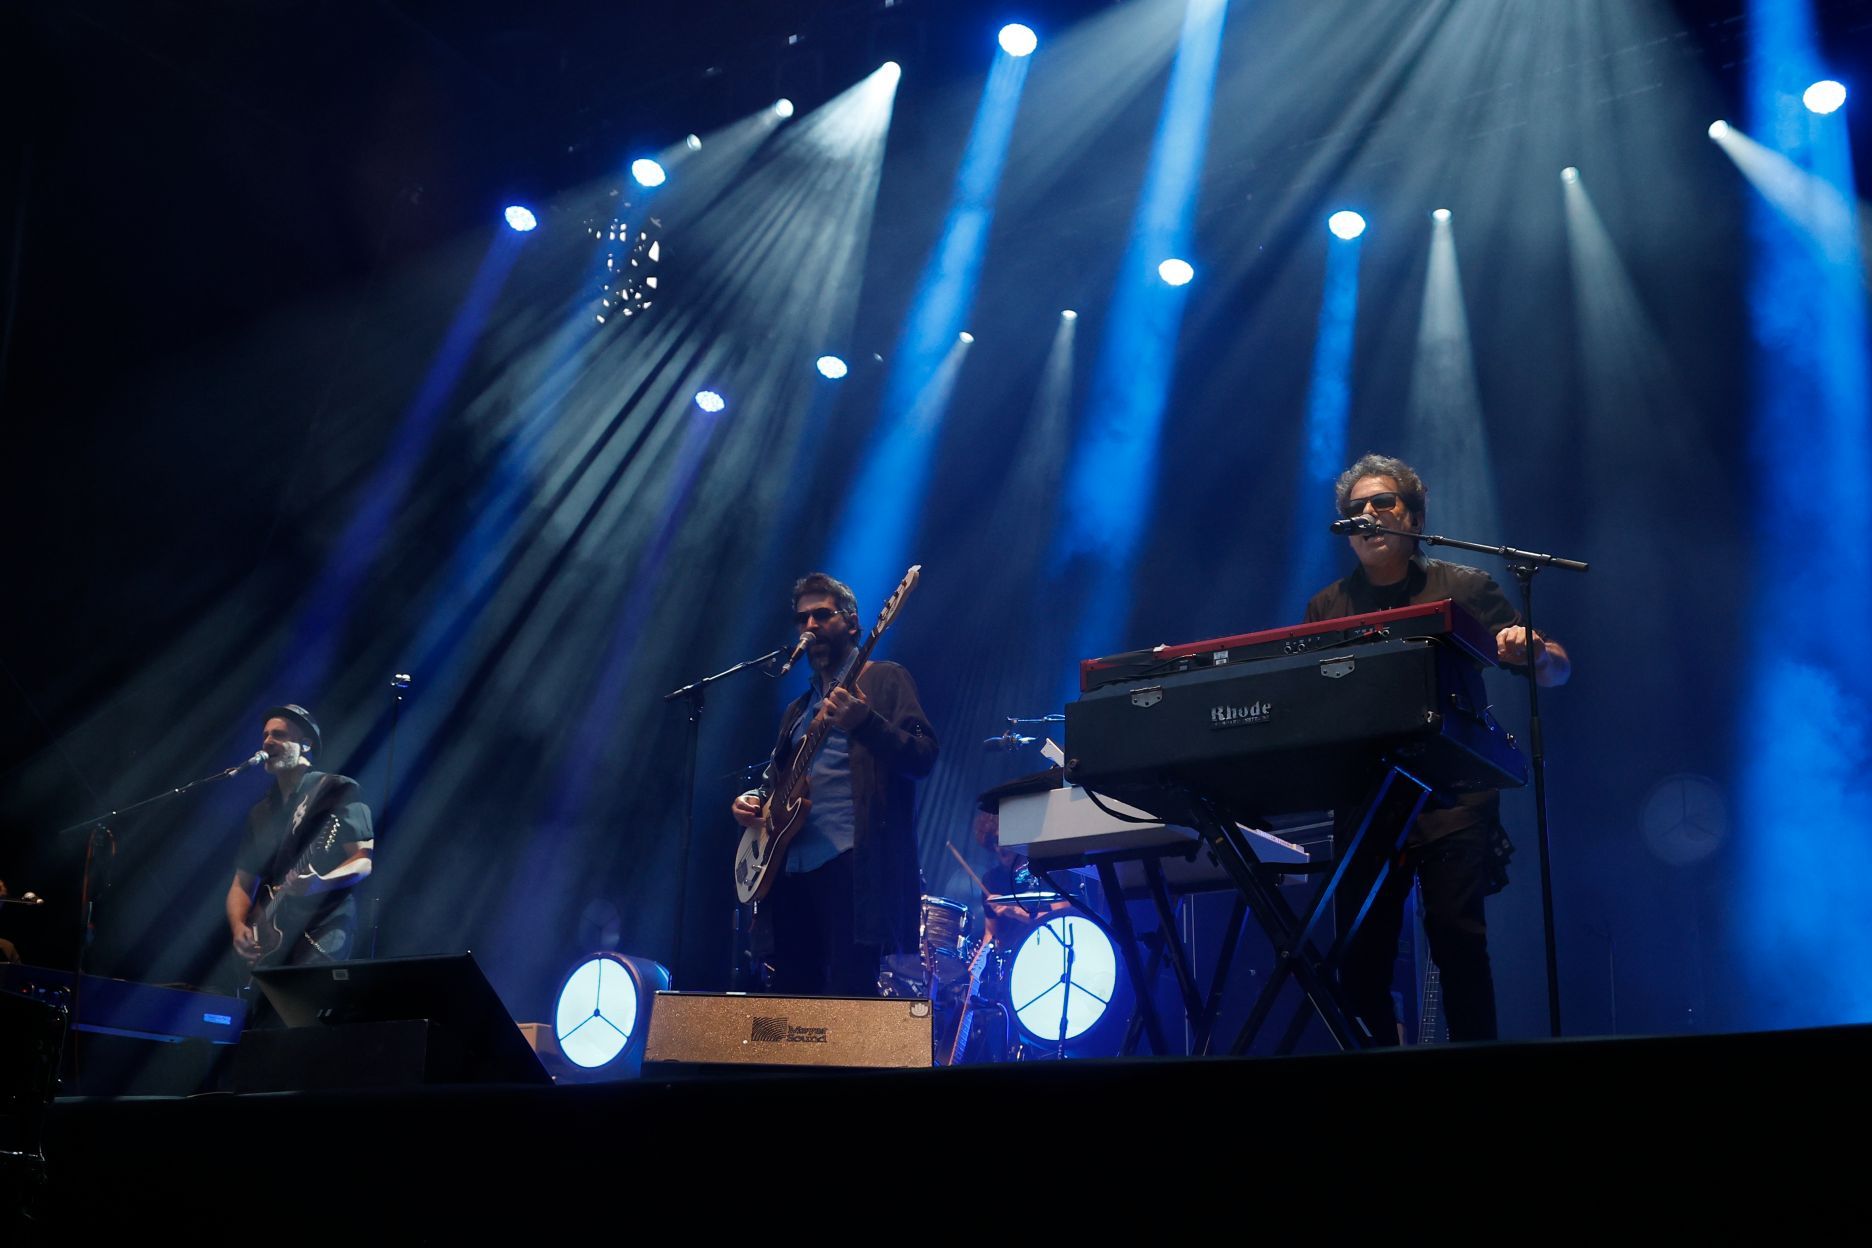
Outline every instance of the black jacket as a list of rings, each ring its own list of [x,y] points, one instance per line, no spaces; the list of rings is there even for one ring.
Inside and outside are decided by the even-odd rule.
[[[938,757],[938,742],[920,704],[915,684],[905,668],[890,662],[872,662],[860,676],[857,684],[870,706],[869,716],[850,733],[854,827],[854,938],[892,953],[913,949],[917,944],[920,882],[914,822],[915,781],[929,775]],[[809,690],[794,700],[784,712],[766,782],[771,783],[789,750],[793,730],[809,699]]]

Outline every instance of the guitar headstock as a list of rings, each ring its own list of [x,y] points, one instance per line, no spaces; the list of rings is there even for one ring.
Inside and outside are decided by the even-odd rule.
[[[893,622],[904,601],[920,582],[921,564],[911,566],[883,606],[867,640],[867,646],[875,642]]]

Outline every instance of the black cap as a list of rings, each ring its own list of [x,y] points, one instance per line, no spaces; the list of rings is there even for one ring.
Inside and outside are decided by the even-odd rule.
[[[321,756],[322,746],[322,736],[317,723],[308,710],[296,704],[284,704],[271,707],[263,714],[263,723],[273,718],[282,718],[294,722],[310,737],[312,754],[316,758]]]

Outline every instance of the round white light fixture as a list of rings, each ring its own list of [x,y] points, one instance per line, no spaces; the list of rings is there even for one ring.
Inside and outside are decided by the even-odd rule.
[[[686,136],[685,143],[686,147],[692,151],[700,150],[702,146],[702,139],[697,135],[693,133]]]
[[[1711,123],[1707,132],[1709,137],[1713,140],[1720,140],[1726,137],[1729,131],[1728,122],[1719,119]]]
[[[1194,277],[1194,267],[1188,262],[1179,258],[1170,258],[1161,262],[1157,270],[1160,277],[1166,284],[1179,287],[1188,284]]]
[[[792,101],[786,98],[781,98],[774,103],[773,110],[777,117],[784,119],[792,117],[795,112],[795,107]]]
[[[816,362],[817,371],[827,379],[836,380],[844,378],[849,371],[846,362],[839,357],[827,354],[818,358]]]
[[[1341,240],[1348,241],[1358,238],[1366,230],[1366,220],[1359,214],[1349,210],[1342,210],[1332,214],[1327,221],[1329,231]]]
[[[725,400],[719,393],[706,389],[697,392],[694,397],[695,405],[706,413],[714,414],[723,411],[726,405]]]
[[[630,171],[632,178],[642,186],[650,188],[662,185],[666,180],[667,175],[660,163],[651,158],[639,158],[631,162]]]
[[[1439,208],[1433,211],[1432,216],[1435,221],[1441,223],[1448,222],[1451,218],[1451,211],[1446,208]]]
[[[659,964],[642,959],[608,952],[592,954],[578,963],[566,977],[556,997],[553,1014],[554,1037],[561,1055],[581,1072],[627,1073],[641,1053],[643,1034],[655,993],[670,989],[670,973]]]
[[[1807,88],[1802,97],[1804,105],[1813,113],[1823,115],[1832,114],[1844,105],[1847,95],[1846,87],[1840,82],[1828,79],[1817,81]]]
[[[1078,313],[1072,309],[1064,309],[1061,313],[1061,318],[1070,321],[1077,319]]]
[[[538,223],[535,214],[526,207],[519,205],[511,205],[505,208],[503,215],[506,222],[516,232],[529,232],[535,229]]]
[[[974,336],[969,331],[961,331],[958,336],[958,341],[964,344],[972,344],[975,340]]]
[[[1563,182],[1570,185],[1578,182],[1579,178],[1579,170],[1575,167],[1569,166],[1562,169],[1560,176]]]
[[[1002,27],[998,35],[998,42],[1003,51],[1012,57],[1024,57],[1034,52],[1037,47],[1037,35],[1030,27],[1019,23],[1011,23]]]

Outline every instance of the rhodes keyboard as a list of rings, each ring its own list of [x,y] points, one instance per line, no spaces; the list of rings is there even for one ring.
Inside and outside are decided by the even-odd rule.
[[[1241,635],[1171,646],[1167,645],[1081,661],[1081,691],[1088,691],[1116,682],[1147,679],[1253,660],[1323,651],[1399,637],[1442,637],[1473,657],[1479,663],[1493,665],[1497,649],[1486,627],[1448,599],[1400,608],[1272,629]]]
[[[1436,789],[1455,791],[1522,786],[1527,781],[1526,759],[1489,712],[1477,647],[1457,640],[1459,629],[1486,634],[1470,617],[1445,601],[1443,633],[1398,636],[1395,624],[1371,625],[1391,612],[1327,622],[1338,629],[1365,628],[1361,639],[1241,661],[1239,639],[1139,653],[1160,656],[1176,652],[1190,666],[1102,682],[1066,708],[1067,775],[1071,782],[1175,818],[1174,793],[1189,788],[1224,803],[1235,817],[1248,821],[1285,813],[1333,808],[1361,799],[1383,760],[1405,767]],[[1435,627],[1435,616],[1416,615],[1408,628]],[[1090,661],[1111,672],[1123,657]],[[1320,638],[1312,629],[1294,637]]]

